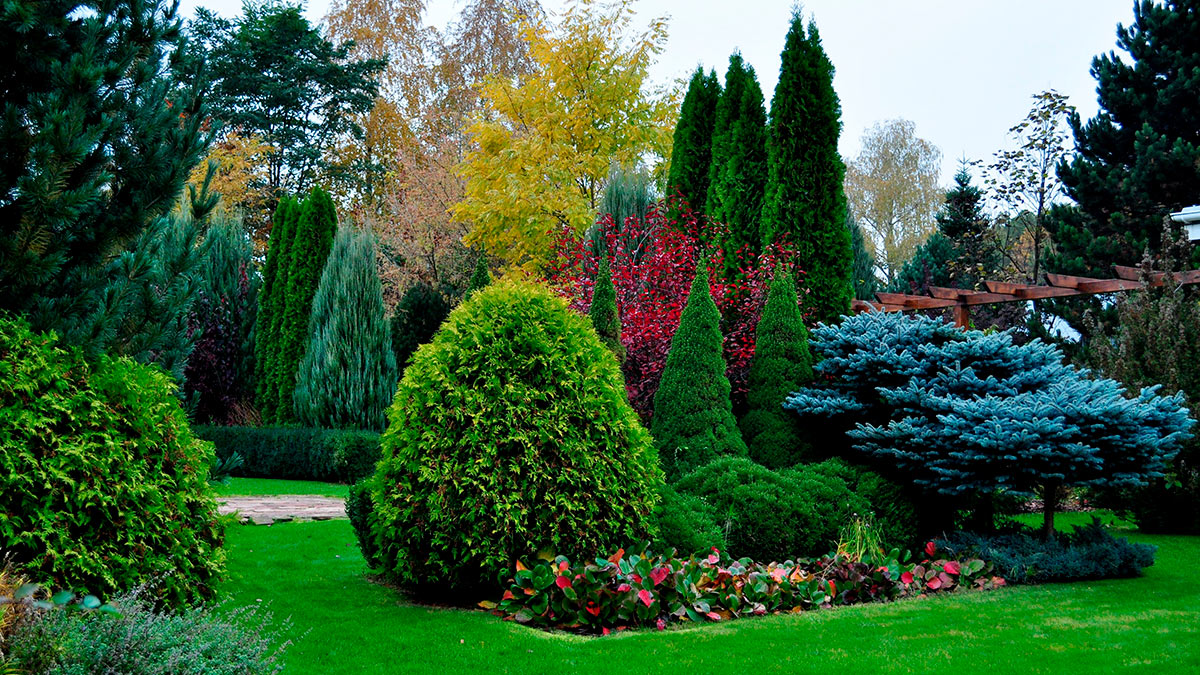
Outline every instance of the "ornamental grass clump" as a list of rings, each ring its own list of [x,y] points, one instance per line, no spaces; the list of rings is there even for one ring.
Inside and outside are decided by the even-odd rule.
[[[644,537],[662,476],[652,441],[625,398],[620,370],[588,321],[547,289],[527,282],[500,282],[478,291],[452,312],[434,340],[414,353],[389,412],[389,426],[382,439],[383,457],[371,482],[371,533],[377,545],[377,558],[387,575],[402,585],[462,592],[496,587],[514,562],[546,551],[585,558]]]

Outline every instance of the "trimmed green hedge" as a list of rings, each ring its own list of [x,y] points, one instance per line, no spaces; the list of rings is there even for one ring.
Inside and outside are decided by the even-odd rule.
[[[224,460],[236,452],[244,459],[244,465],[232,471],[235,476],[351,483],[373,473],[380,454],[380,434],[374,432],[307,428],[277,427],[197,426],[194,432],[201,438],[214,443],[218,459]]]

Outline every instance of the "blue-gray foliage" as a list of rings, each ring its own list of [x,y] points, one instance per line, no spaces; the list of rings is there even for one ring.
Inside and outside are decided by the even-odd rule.
[[[806,417],[824,418],[841,424],[854,449],[896,469],[921,488],[947,495],[1004,492],[1015,495],[1034,495],[1049,486],[1134,486],[1161,475],[1183,440],[1189,437],[1192,424],[1182,395],[1160,396],[1152,386],[1131,397],[1120,383],[1065,364],[1058,348],[1036,340],[1024,345],[1014,344],[1011,334],[965,331],[925,317],[872,313],[848,318],[837,326],[820,326],[813,334],[815,385],[794,393],[783,405]]]

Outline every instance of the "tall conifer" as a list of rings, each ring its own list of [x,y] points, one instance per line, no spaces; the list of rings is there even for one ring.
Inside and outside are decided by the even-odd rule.
[[[654,411],[651,432],[659,449],[659,456],[669,480],[674,480],[720,456],[731,455],[743,456],[748,453],[733,416],[730,398],[731,387],[726,375],[719,311],[710,293],[708,272],[703,259],[699,264],[679,325],[673,338],[659,388],[654,399]]]
[[[312,306],[312,313],[308,327],[309,343],[300,363],[294,397],[297,418],[305,426],[383,431],[385,424],[384,412],[395,394],[397,366],[392,350],[390,328],[385,318],[382,289],[376,264],[376,247],[373,235],[341,227],[324,267]]]
[[[692,208],[699,211],[705,207],[709,186],[709,176],[716,111],[722,91],[714,70],[705,75],[702,67],[697,67],[691,78],[688,89],[680,109],[680,116],[674,131],[671,162],[668,174],[668,188],[679,192]]]
[[[593,289],[593,295],[589,310],[589,316],[603,344],[616,356],[618,363],[625,363],[626,351],[621,339],[621,326],[616,301],[616,293],[608,257],[603,255]]]
[[[259,308],[255,333],[256,385],[256,400],[263,419],[275,419],[279,397],[275,375],[279,352],[279,334],[282,299],[286,286],[290,244],[294,238],[300,206],[292,196],[285,196],[279,202],[273,217],[266,260],[263,270],[263,283],[259,298]]]
[[[806,31],[802,14],[795,12],[781,57],[780,75],[771,106],[768,151],[768,177],[762,224],[763,244],[786,240],[798,250],[797,264],[806,272],[805,283],[810,291],[805,304],[816,321],[833,322],[849,311],[853,290],[851,280],[852,257],[850,232],[845,225],[846,202],[843,187],[845,168],[837,147],[841,128],[839,100],[833,88],[834,67],[824,51],[816,25],[809,21]]]
[[[744,63],[740,54],[733,53],[726,75],[726,86],[717,109],[706,212],[709,217],[728,226],[730,238],[725,247],[728,254],[744,247],[752,255],[760,252],[762,247],[760,228],[767,175],[767,119],[762,91],[752,66]],[[727,254],[726,264],[734,265],[738,258]]]
[[[289,249],[287,284],[280,319],[278,360],[275,366],[275,376],[279,400],[275,418],[277,423],[284,424],[295,421],[293,399],[299,365],[309,342],[309,323],[314,295],[331,248],[337,225],[336,209],[328,193],[319,188],[314,188],[301,207],[294,239]]]

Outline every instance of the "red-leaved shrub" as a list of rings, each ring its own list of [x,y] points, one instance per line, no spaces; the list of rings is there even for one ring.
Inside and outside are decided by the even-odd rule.
[[[710,290],[722,316],[724,352],[735,412],[743,408],[750,361],[754,352],[755,330],[776,264],[794,265],[795,253],[785,245],[774,245],[759,256],[743,250],[725,252],[718,244],[728,240],[723,225],[699,218],[685,208],[676,220],[671,202],[650,205],[645,218],[630,217],[618,228],[610,216],[604,216],[596,228],[607,244],[621,325],[621,337],[628,354],[623,369],[630,402],[648,425],[652,415],[653,402],[699,259],[706,259],[710,277]],[[566,227],[555,235],[551,258],[545,272],[547,281],[579,312],[588,311],[600,259],[588,240]],[[736,258],[736,274],[727,274],[725,260],[730,254]],[[800,270],[792,270],[795,277],[802,278]]]

